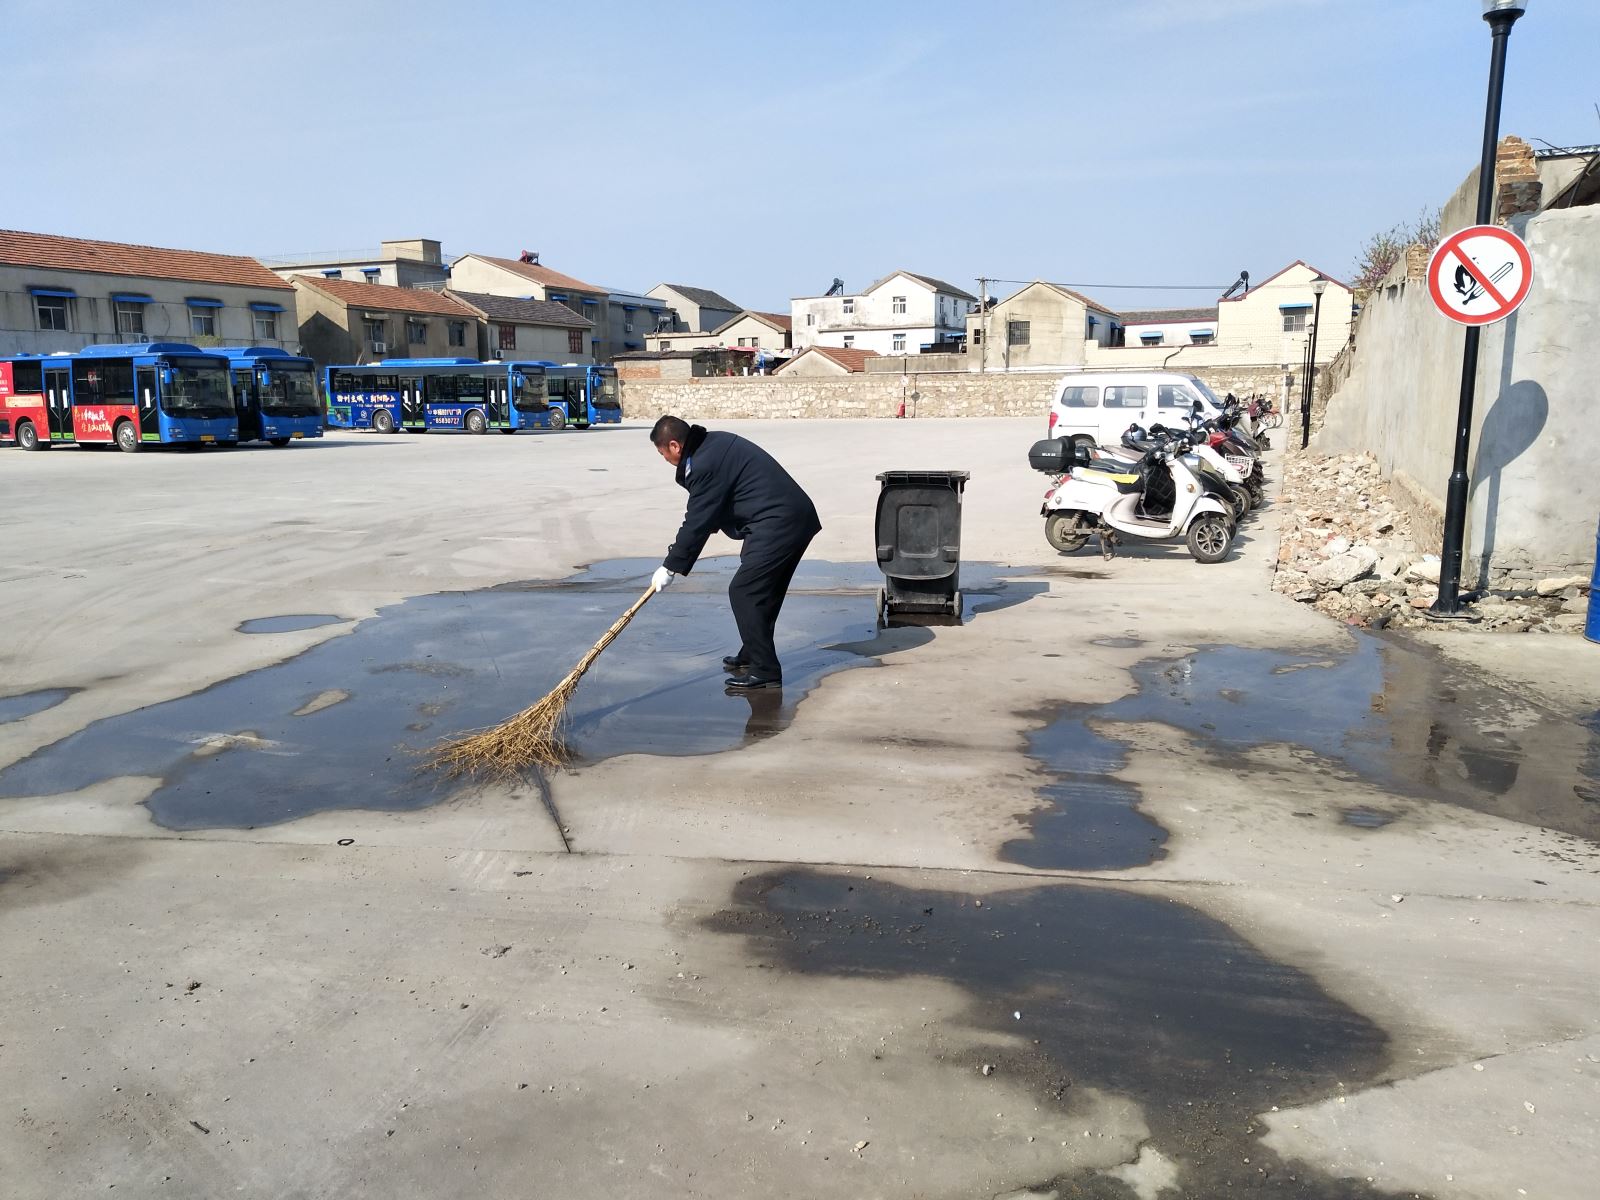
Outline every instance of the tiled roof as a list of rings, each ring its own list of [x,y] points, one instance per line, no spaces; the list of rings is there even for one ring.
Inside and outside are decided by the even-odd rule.
[[[252,258],[5,230],[0,230],[0,264],[40,269],[76,271],[125,276],[232,285],[282,291],[291,286]]]
[[[661,285],[670,288],[691,302],[702,307],[740,312],[739,306],[718,293],[711,290],[675,284]]]
[[[1273,283],[1281,276],[1296,267],[1303,267],[1319,275],[1346,291],[1351,291],[1349,285],[1304,261],[1297,259],[1261,282],[1257,283],[1240,295],[1227,298],[1225,302],[1238,302]]]
[[[874,350],[812,345],[808,350],[823,355],[852,373],[861,373],[865,371],[865,362],[868,358],[881,356]],[[791,363],[801,356],[797,354]]]
[[[964,299],[976,301],[976,297],[963,289],[933,277],[902,270],[897,270],[870,285],[864,292],[870,293],[898,274],[917,280],[940,292]]]
[[[784,314],[764,313],[751,310],[743,310],[714,330],[710,331],[711,337],[720,334],[748,317],[752,317],[784,332],[791,332],[791,318]],[[685,333],[678,336],[696,336]]]
[[[476,309],[488,319],[505,322],[584,329],[592,328],[593,322],[574,312],[563,304],[556,302],[514,298],[488,294],[461,292],[450,288],[446,294]]]
[[[1043,281],[1039,281],[1059,292],[1079,301],[1089,308],[1113,316],[1121,315],[1107,306],[1095,301],[1079,292],[1059,284]]]
[[[472,257],[520,275],[547,287],[564,288],[601,294],[609,294],[609,289],[590,284],[537,264],[485,255],[473,254]]]
[[[350,306],[379,310],[459,317],[474,317],[476,312],[446,294],[423,289],[405,288],[296,274],[294,280],[321,291]]]
[[[1190,308],[1134,311],[1121,314],[1125,325],[1188,322],[1207,320],[1215,321],[1220,313],[1217,307],[1213,306],[1208,308]]]
[[[792,315],[785,313],[779,313],[757,312],[752,310],[750,314],[768,321],[784,331],[792,331]]]

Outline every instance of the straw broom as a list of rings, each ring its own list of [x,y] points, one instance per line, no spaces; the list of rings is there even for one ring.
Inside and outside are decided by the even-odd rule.
[[[581,660],[545,697],[498,726],[447,741],[436,747],[427,765],[454,775],[513,776],[530,767],[553,768],[563,765],[569,756],[561,735],[569,703],[581,678],[655,593],[653,588],[647,590],[601,637]]]

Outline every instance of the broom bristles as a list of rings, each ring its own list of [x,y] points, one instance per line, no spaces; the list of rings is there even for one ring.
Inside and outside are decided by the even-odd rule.
[[[655,592],[649,589],[614,623],[581,660],[545,697],[499,725],[443,742],[434,749],[426,765],[451,775],[514,776],[531,767],[554,769],[567,763],[569,756],[562,734],[570,701],[582,677],[598,657],[608,647]]]

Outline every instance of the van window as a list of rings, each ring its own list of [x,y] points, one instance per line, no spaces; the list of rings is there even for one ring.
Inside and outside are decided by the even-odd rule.
[[[1158,385],[1158,407],[1163,408],[1189,410],[1199,397],[1184,385]]]
[[[1083,408],[1098,407],[1100,402],[1099,388],[1095,386],[1072,386],[1064,389],[1061,396],[1060,403],[1065,407]]]
[[[1143,408],[1147,398],[1147,388],[1143,385],[1118,385],[1105,388],[1105,406],[1109,408]]]

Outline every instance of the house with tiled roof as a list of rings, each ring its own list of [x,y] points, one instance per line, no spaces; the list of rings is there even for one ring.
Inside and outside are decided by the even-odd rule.
[[[302,349],[320,365],[366,363],[384,359],[442,357],[478,358],[480,313],[447,293],[316,276],[296,275],[290,280],[295,291]]]
[[[800,351],[772,373],[776,375],[816,376],[833,377],[865,373],[867,360],[880,357],[875,351],[863,349],[849,349],[820,345],[814,345]]]
[[[77,350],[89,344],[152,341],[273,346],[298,352],[294,289],[253,258],[0,229],[0,354],[43,353]]]
[[[380,249],[340,253],[267,257],[262,260],[269,268],[286,280],[297,274],[404,287],[425,287],[441,290],[449,278],[449,269],[445,264],[441,243],[435,239],[413,238],[382,241]]]
[[[1087,342],[1105,346],[1116,344],[1123,320],[1116,311],[1074,290],[1052,282],[1035,280],[986,310],[975,308],[965,316],[968,369],[991,370],[1032,367],[1081,365],[1085,361]]]
[[[744,310],[726,297],[712,290],[687,285],[662,283],[649,290],[646,295],[661,301],[674,313],[672,331],[681,333],[710,332],[725,324]]]
[[[791,348],[791,318],[786,314],[765,313],[746,310],[739,313],[716,329],[708,332],[663,332],[645,337],[646,348],[653,350],[678,350],[720,347],[743,348],[765,351],[767,356],[785,356]]]
[[[588,345],[593,323],[557,302],[448,290],[445,294],[479,314],[477,356],[486,360],[497,358],[545,360],[589,364],[592,360]]]
[[[870,349],[888,356],[960,349],[966,338],[966,314],[977,305],[977,298],[965,290],[931,276],[897,270],[873,283],[860,293],[795,298],[791,301],[792,343],[797,350],[816,345],[850,349]]]

